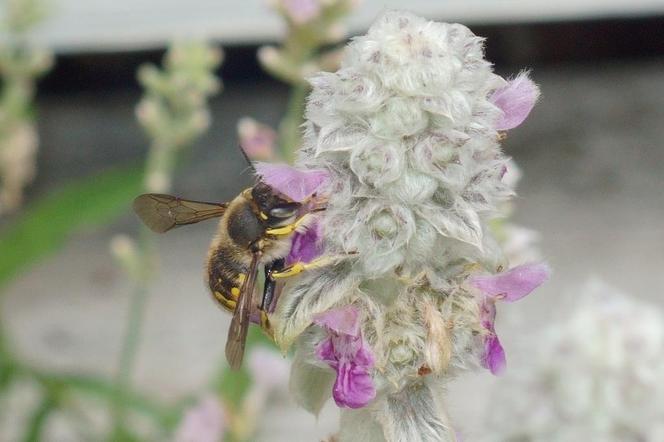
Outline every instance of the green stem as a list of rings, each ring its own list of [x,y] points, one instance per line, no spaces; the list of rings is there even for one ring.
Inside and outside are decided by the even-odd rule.
[[[175,154],[178,149],[176,146],[169,145],[166,143],[155,142],[150,148],[146,164],[145,185],[147,191],[162,191],[166,188],[171,188],[171,183],[170,181],[175,168],[177,156]],[[162,183],[164,188],[156,189],[152,188],[153,183],[149,182],[155,173],[160,174],[166,182]]]
[[[116,386],[110,382],[96,377],[90,376],[70,374],[57,374],[42,372],[26,366],[15,365],[16,377],[22,377],[39,383],[45,388],[49,386],[55,386],[64,393],[79,393],[111,402],[115,397],[117,390]],[[175,419],[178,410],[164,407],[146,397],[133,392],[128,392],[125,397],[127,406],[134,411],[152,419],[161,425],[169,427]]]
[[[152,259],[152,250],[151,237],[146,228],[141,227],[139,255],[141,260],[141,272],[134,289],[130,297],[129,316],[123,341],[116,381],[116,389],[112,406],[113,430],[112,434],[116,435],[124,432],[126,412],[128,406],[128,399],[131,394],[131,378],[142,333],[142,324],[148,300],[149,290],[149,276]]]
[[[13,379],[14,365],[13,357],[9,350],[6,340],[2,321],[0,317],[0,423],[2,419],[4,407],[4,403],[7,391]]]
[[[44,395],[41,402],[32,415],[27,426],[28,430],[23,440],[26,442],[36,442],[43,440],[42,433],[51,413],[58,406],[58,401],[56,392],[51,391],[47,388],[45,388]]]
[[[286,113],[279,125],[279,144],[283,157],[287,162],[292,164],[295,159],[295,155],[297,151],[301,146],[301,128],[304,118],[304,114],[305,102],[308,91],[308,86],[304,84],[297,84],[292,86]]]

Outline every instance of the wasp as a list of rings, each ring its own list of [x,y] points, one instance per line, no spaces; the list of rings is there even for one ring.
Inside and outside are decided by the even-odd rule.
[[[163,233],[180,226],[192,224],[213,218],[221,218],[207,254],[206,269],[207,282],[212,295],[219,305],[233,314],[225,350],[226,357],[232,370],[241,367],[249,324],[253,320],[260,323],[261,327],[270,334],[268,314],[274,308],[276,280],[295,275],[306,269],[318,266],[316,262],[300,263],[284,266],[284,259],[289,253],[294,232],[306,229],[313,213],[324,209],[324,205],[317,203],[315,194],[303,202],[293,201],[261,181],[255,185],[243,191],[229,203],[212,203],[184,199],[169,195],[149,193],[138,196],[135,200],[133,206],[135,212],[148,228],[157,233]],[[260,304],[253,301],[257,277],[261,266],[265,267],[265,285]]]

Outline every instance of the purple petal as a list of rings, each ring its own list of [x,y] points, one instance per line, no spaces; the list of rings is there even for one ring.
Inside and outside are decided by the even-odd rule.
[[[484,344],[485,350],[482,360],[482,366],[490,370],[492,374],[497,375],[501,374],[506,369],[506,359],[504,350],[495,332],[491,332],[485,339]]]
[[[496,127],[497,130],[508,130],[519,126],[527,117],[533,108],[540,94],[539,89],[535,84],[528,76],[527,72],[523,72],[510,81],[503,87],[493,92],[488,100],[502,110],[503,114]]]
[[[317,316],[314,322],[328,330],[328,337],[324,339],[316,346],[315,353],[320,360],[325,362],[336,371],[337,375],[333,389],[333,395],[338,407],[359,408],[364,406],[374,399],[376,393],[370,373],[374,365],[374,357],[368,345],[363,339],[361,335],[358,317],[358,310],[353,306],[349,305],[344,307],[331,310]]]
[[[369,348],[366,342],[360,337],[360,346],[353,359],[353,361],[357,366],[367,368],[365,369],[370,369],[374,366],[375,360],[373,354]]]
[[[286,266],[295,262],[301,262],[308,263],[323,253],[322,242],[322,234],[320,225],[316,223],[303,232],[296,232],[293,236],[291,244],[291,249],[286,259]]]
[[[275,148],[277,133],[269,126],[259,123],[249,117],[244,117],[238,123],[238,131],[240,146],[250,160],[269,160],[275,157]]]
[[[322,361],[327,363],[333,368],[337,369],[338,361],[335,352],[334,345],[331,336],[322,341],[316,346],[315,351],[316,356]]]
[[[366,368],[358,366],[352,363],[341,363],[337,371],[337,377],[333,389],[333,396],[336,403],[339,407],[350,408],[360,408],[365,406],[375,398],[376,392],[372,378]]]
[[[496,313],[495,301],[491,298],[484,298],[480,305],[480,320],[482,327],[494,333],[495,328],[494,325],[495,321]]]
[[[358,337],[360,333],[359,314],[357,308],[351,305],[348,305],[343,307],[329,310],[315,316],[314,319],[314,323],[331,331],[337,334],[342,334],[354,337]]]
[[[288,16],[297,24],[303,24],[313,19],[319,15],[321,10],[321,0],[283,0],[283,5]]]
[[[301,202],[315,193],[327,183],[330,175],[324,170],[312,170],[306,171],[300,170],[285,164],[277,164],[261,162],[256,162],[254,165],[258,174],[261,178],[263,182],[290,198],[296,202]]]
[[[508,302],[513,302],[522,298],[527,295],[549,278],[550,272],[548,265],[541,263],[518,266],[508,271],[494,275],[478,276],[472,277],[469,282],[472,286],[479,289],[490,297]]]
[[[223,437],[226,424],[226,417],[221,404],[217,398],[213,396],[208,396],[186,412],[181,423],[176,430],[175,442],[220,442]]]

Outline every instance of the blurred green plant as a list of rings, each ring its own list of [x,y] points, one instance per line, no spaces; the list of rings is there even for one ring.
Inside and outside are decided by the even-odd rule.
[[[46,9],[42,0],[7,0],[4,5],[2,22],[0,26],[0,75],[2,82],[2,89],[0,93],[0,214],[14,211],[22,204],[24,188],[33,180],[36,173],[36,156],[38,145],[38,138],[32,111],[36,80],[50,69],[53,63],[52,53],[47,50],[36,48],[29,43],[28,38],[30,31],[46,17]]]
[[[141,188],[142,172],[137,168],[111,169],[99,174],[72,182],[34,202],[25,209],[17,221],[0,232],[0,289],[36,262],[59,249],[76,231],[109,223],[127,211],[127,203]],[[22,361],[11,346],[0,317],[0,402],[12,384],[23,381],[32,382],[38,386],[43,401],[34,411],[26,430],[25,440],[38,440],[49,415],[56,409],[67,409],[70,396],[79,394],[109,400],[115,393],[115,386],[102,379],[85,375],[65,375],[44,371]],[[176,421],[177,413],[159,405],[140,395],[132,394],[128,401],[132,409],[153,419],[166,429],[172,427]],[[4,416],[4,407],[0,406],[0,425]]]
[[[301,143],[301,126],[304,121],[304,106],[309,87],[306,78],[316,72],[336,70],[341,60],[342,50],[339,45],[345,41],[346,32],[342,23],[344,18],[352,12],[359,2],[358,0],[273,0],[271,4],[273,8],[284,19],[286,26],[285,38],[281,46],[262,46],[258,52],[258,59],[262,67],[273,76],[291,87],[287,109],[279,124],[277,139],[280,157],[289,162],[293,162],[295,154]],[[248,155],[253,158],[256,136],[261,126],[257,124],[246,125],[254,120],[246,118],[241,121],[238,127],[241,143]],[[246,131],[253,127],[256,131]]]
[[[145,93],[136,110],[138,120],[151,140],[144,172],[143,192],[164,193],[170,191],[173,173],[180,152],[189,146],[208,129],[210,118],[206,100],[220,90],[221,84],[215,75],[215,71],[222,61],[222,52],[205,44],[191,41],[174,43],[165,55],[162,70],[152,64],[139,68],[138,79],[145,89]],[[126,412],[130,405],[129,399],[132,393],[131,376],[141,335],[141,327],[148,299],[149,288],[155,273],[156,257],[153,234],[142,225],[137,242],[125,235],[112,239],[111,248],[117,259],[134,283],[116,381],[116,392],[112,410],[113,426],[110,440],[124,440],[128,438]]]

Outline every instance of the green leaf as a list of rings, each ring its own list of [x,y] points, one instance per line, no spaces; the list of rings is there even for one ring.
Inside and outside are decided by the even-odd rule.
[[[12,225],[0,232],[0,288],[29,265],[55,251],[64,244],[71,233],[83,227],[103,224],[109,222],[118,215],[128,210],[134,197],[141,191],[142,171],[139,167],[112,169],[93,176],[74,181],[47,195],[26,208],[22,216]]]

